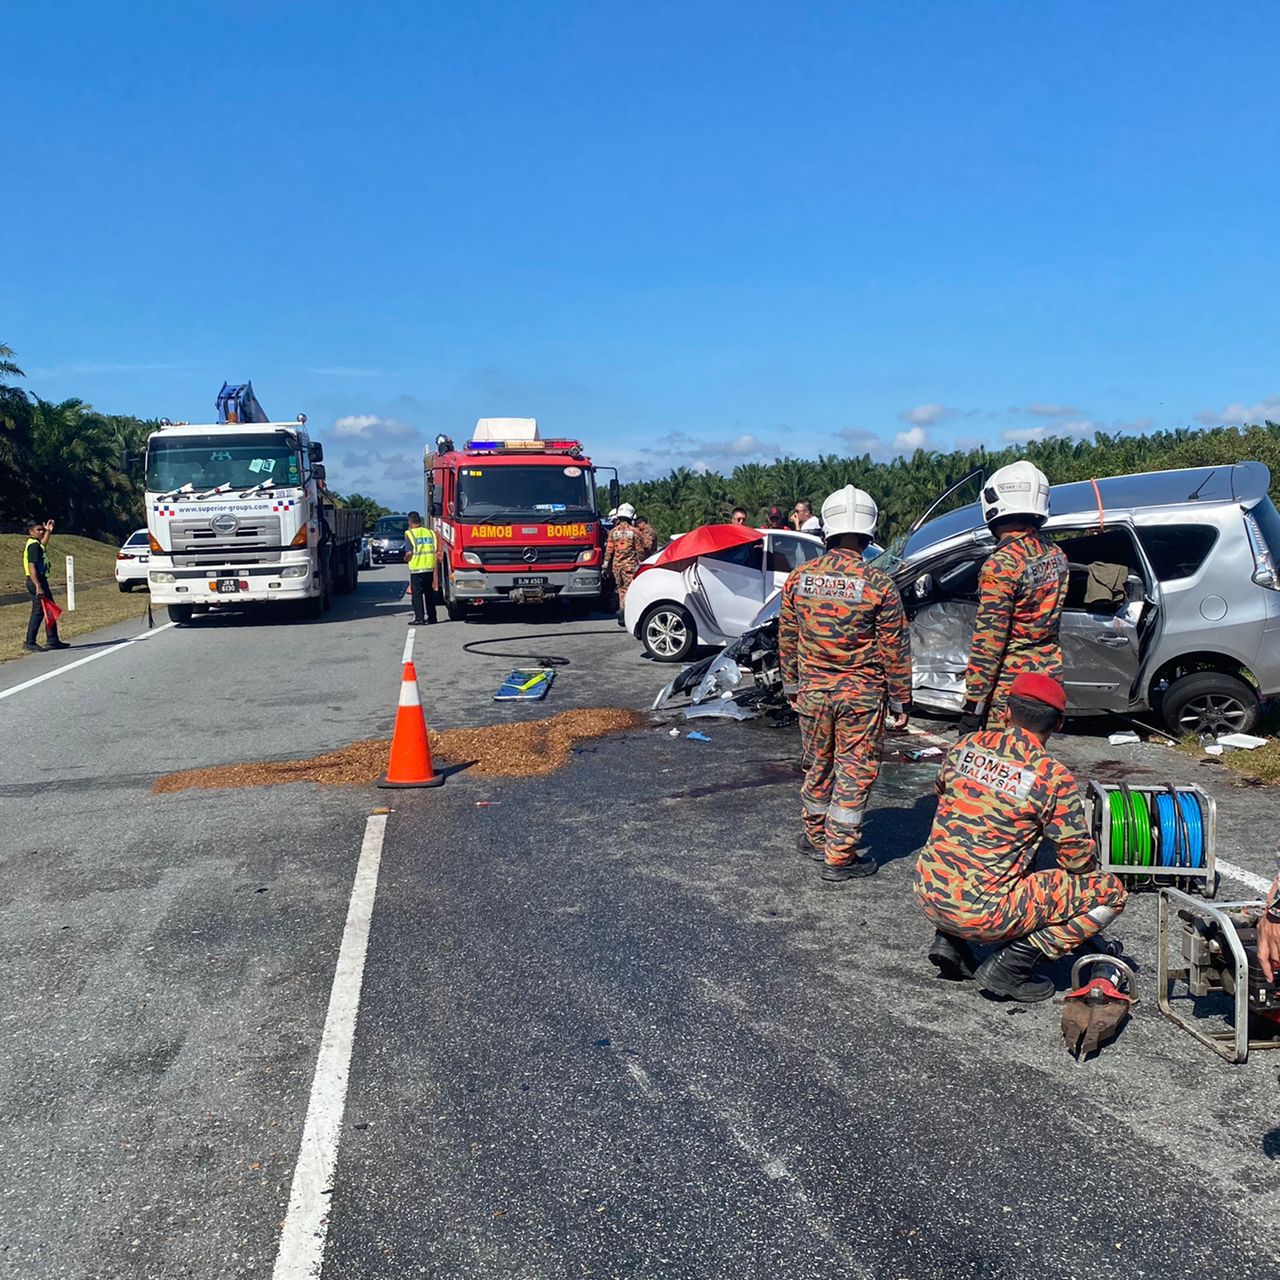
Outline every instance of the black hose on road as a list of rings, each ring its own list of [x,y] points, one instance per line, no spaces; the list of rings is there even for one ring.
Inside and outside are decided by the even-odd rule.
[[[576,638],[580,636],[603,635],[627,635],[626,630],[614,627],[571,632],[553,632],[478,640],[464,644],[463,651],[478,656],[488,656],[519,659],[532,659],[542,667],[555,668],[570,665],[570,659],[564,656],[525,652],[484,653],[481,649],[491,645],[515,643],[547,638],[554,639]]]

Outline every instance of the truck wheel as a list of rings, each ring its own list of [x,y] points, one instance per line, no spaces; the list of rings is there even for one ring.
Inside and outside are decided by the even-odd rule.
[[[309,598],[302,602],[301,607],[302,616],[307,619],[315,620],[321,618],[325,610],[324,598],[321,594]]]
[[[178,625],[185,625],[190,623],[193,615],[193,606],[189,604],[171,604],[166,607],[170,621]]]
[[[642,618],[639,629],[639,637],[647,654],[657,662],[678,662],[684,660],[697,644],[696,629],[693,618],[683,606],[668,601],[651,607]]]
[[[1184,676],[1174,682],[1164,694],[1161,710],[1167,728],[1173,735],[1242,732],[1251,733],[1258,721],[1260,710],[1257,692],[1250,684],[1236,677],[1221,672],[1203,671]]]

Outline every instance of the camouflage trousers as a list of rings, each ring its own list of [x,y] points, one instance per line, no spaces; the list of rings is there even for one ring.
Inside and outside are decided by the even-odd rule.
[[[612,570],[617,593],[619,611],[624,607],[627,592],[636,574],[637,568],[632,566],[622,567],[615,565]]]
[[[819,694],[802,695],[798,703],[805,777],[801,793],[805,834],[815,848],[824,849],[828,865],[844,865],[855,857],[867,797],[878,776],[885,724],[886,705],[883,693],[853,697],[825,697]]]
[[[1057,868],[1028,874],[1005,896],[966,903],[962,878],[931,865],[926,850],[917,863],[914,894],[929,920],[944,933],[979,943],[995,943],[1027,938],[1047,957],[1052,958],[1071,952],[1103,928],[1103,922],[1089,915],[1095,908],[1106,907],[1118,914],[1123,909],[1127,894],[1119,878],[1107,873],[1072,874]]]

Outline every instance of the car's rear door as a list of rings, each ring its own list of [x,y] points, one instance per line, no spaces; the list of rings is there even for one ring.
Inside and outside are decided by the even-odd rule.
[[[702,604],[724,636],[737,636],[749,627],[767,596],[764,546],[761,540],[699,557],[693,567],[691,577]]]

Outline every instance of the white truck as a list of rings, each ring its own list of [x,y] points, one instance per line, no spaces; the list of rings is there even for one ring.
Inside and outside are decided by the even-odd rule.
[[[316,618],[328,608],[333,595],[355,589],[362,522],[361,512],[339,508],[324,492],[323,446],[308,437],[305,414],[292,423],[268,422],[249,385],[225,385],[218,398],[219,422],[203,425],[164,423],[146,442],[145,496],[150,552],[148,583],[153,604],[167,606],[170,620],[186,625],[197,610],[272,602],[295,602]]]

